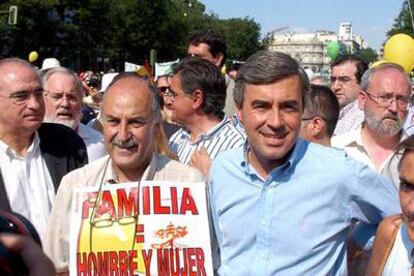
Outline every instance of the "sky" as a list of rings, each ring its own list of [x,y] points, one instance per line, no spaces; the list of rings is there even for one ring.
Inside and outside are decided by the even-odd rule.
[[[341,22],[351,22],[353,26],[353,33],[362,36],[369,47],[379,50],[386,39],[386,33],[392,26],[401,9],[402,5],[405,0],[199,0],[205,5],[207,13],[215,13],[222,19],[232,18],[236,17],[241,18],[247,17],[252,18],[262,27],[262,35],[276,28],[287,26],[290,28],[285,31],[308,32],[313,32],[317,30],[326,30],[333,31],[337,33]]]

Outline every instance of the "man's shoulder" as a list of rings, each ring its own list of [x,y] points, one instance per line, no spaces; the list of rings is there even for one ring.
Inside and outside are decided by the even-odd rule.
[[[353,146],[357,145],[360,135],[361,131],[361,127],[359,126],[360,127],[351,130],[339,135],[333,136],[331,139],[331,143],[333,147],[340,148],[344,148]]]
[[[108,156],[104,156],[87,164],[84,166],[71,171],[63,177],[62,182],[72,182],[74,181],[79,182],[79,185],[83,185],[86,186],[98,184],[96,181],[103,172],[102,172],[105,168],[108,162]],[[78,184],[72,183],[78,186]]]
[[[38,130],[39,137],[41,142],[46,142],[49,144],[56,143],[54,144],[59,144],[60,147],[64,148],[71,147],[71,145],[84,144],[82,138],[72,129],[66,126],[61,124],[51,123],[42,123]],[[61,146],[64,145],[64,147]]]
[[[166,180],[179,181],[184,181],[182,180],[191,181],[205,181],[200,171],[197,169],[188,165],[179,162],[163,155],[156,154],[156,178],[166,178]]]
[[[98,131],[90,127],[83,124],[80,124],[79,127],[79,135],[83,138],[85,137],[94,141],[104,142],[103,141],[103,134]]]

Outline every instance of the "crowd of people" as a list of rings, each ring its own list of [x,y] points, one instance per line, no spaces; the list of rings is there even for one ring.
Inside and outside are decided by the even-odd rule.
[[[154,83],[133,72],[108,73],[102,77],[89,72],[78,74],[63,66],[55,59],[47,59],[40,70],[19,58],[3,58],[0,63],[0,209],[21,214],[31,222],[39,233],[43,244],[43,250],[26,237],[0,234],[0,243],[23,256],[23,260],[34,275],[68,275],[70,267],[70,217],[76,188],[153,180],[204,182],[207,188],[214,272],[220,275],[372,275],[411,275],[413,268],[414,224],[414,139],[411,135],[413,83],[399,64],[385,63],[370,68],[359,56],[346,54],[333,61],[329,81],[320,77],[310,78],[296,60],[283,53],[265,50],[253,54],[230,76],[219,71],[226,58],[226,43],[219,33],[211,29],[194,34],[188,41],[188,56],[174,65],[170,74],[158,76]]]

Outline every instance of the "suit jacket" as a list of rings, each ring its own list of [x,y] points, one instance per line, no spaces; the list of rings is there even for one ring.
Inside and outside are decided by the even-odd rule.
[[[64,175],[73,170],[83,166],[88,163],[88,160],[86,147],[82,139],[71,129],[63,125],[51,123],[43,123],[37,131],[40,139],[40,149],[46,164],[56,191],[57,191],[61,180]],[[0,210],[12,211],[10,205],[2,176],[0,171]]]

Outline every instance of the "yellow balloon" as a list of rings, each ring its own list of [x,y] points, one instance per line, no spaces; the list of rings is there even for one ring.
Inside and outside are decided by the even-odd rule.
[[[411,72],[414,66],[414,40],[410,35],[400,33],[392,36],[393,37],[389,38],[384,47],[384,57],[387,62],[392,62],[401,65],[407,73]]]
[[[370,68],[373,68],[378,66],[382,64],[388,62],[384,60],[377,60],[379,61],[375,61],[375,62],[371,64]]]
[[[33,52],[30,52],[28,60],[30,61],[28,62],[33,62],[37,60],[39,55],[38,54],[36,51],[31,51]]]

